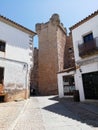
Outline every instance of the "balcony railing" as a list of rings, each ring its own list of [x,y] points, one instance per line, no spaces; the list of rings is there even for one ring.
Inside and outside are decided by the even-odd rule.
[[[92,40],[85,43],[79,44],[78,43],[79,55],[81,57],[83,57],[87,55],[94,54],[97,52],[98,52],[98,38],[96,38]]]

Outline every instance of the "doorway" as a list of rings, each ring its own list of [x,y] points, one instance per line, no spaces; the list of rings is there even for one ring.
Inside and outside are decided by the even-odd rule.
[[[75,90],[75,86],[74,77],[73,75],[68,75],[70,76],[63,76],[63,85],[64,95],[73,95],[73,91]]]
[[[98,72],[93,72],[91,73],[87,73],[82,75],[83,81],[83,85],[85,97],[85,99],[98,99]]]
[[[2,67],[0,67],[0,84],[3,84],[4,78],[4,68]]]
[[[4,68],[1,68],[0,66],[0,93],[2,93],[4,89]]]

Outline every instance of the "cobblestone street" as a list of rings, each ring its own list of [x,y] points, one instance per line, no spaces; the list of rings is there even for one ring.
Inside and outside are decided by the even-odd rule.
[[[0,130],[8,130],[13,123],[17,118],[19,116],[20,112],[26,104],[27,101],[26,100],[24,101],[14,102],[0,103]]]
[[[65,98],[58,101],[58,97],[52,96],[47,96],[43,97],[31,97],[30,99],[22,101],[16,102],[1,103],[0,106],[0,130],[98,130],[98,101],[97,103],[87,102],[82,103],[76,102],[74,102],[70,99]]]

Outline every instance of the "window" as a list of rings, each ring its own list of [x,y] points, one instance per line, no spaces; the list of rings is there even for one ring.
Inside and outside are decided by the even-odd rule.
[[[84,43],[88,42],[92,40],[93,40],[93,33],[89,33],[89,34],[84,36],[83,39]]]
[[[1,41],[0,42],[0,51],[5,52],[5,42]]]
[[[73,52],[73,49],[72,48],[68,48],[68,52],[71,53]]]

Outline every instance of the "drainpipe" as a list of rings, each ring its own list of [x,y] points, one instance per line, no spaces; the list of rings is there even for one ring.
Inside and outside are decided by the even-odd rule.
[[[27,79],[28,69],[28,64],[23,64],[27,66],[24,67],[26,68],[25,81],[25,89],[26,87],[25,95],[25,99],[29,98],[28,97],[28,83]]]

